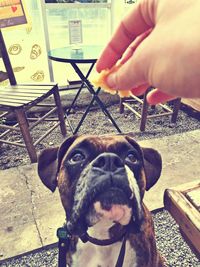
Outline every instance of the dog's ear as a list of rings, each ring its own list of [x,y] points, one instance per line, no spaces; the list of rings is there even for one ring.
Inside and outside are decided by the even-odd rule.
[[[57,186],[57,177],[60,167],[61,162],[67,150],[77,137],[78,136],[74,135],[65,140],[61,145],[60,148],[58,147],[44,149],[40,154],[38,158],[38,173],[40,178],[45,186],[51,190],[53,192],[54,192]]]
[[[144,167],[146,179],[146,190],[149,190],[158,180],[160,176],[162,168],[162,162],[161,155],[155,150],[151,148],[142,148],[144,160]]]
[[[47,187],[53,192],[55,191],[57,184],[57,179],[56,181],[57,173],[57,169],[58,163],[57,156],[59,148],[60,147],[57,147],[53,148],[48,148],[43,150],[40,154],[38,158],[38,173],[40,178],[45,186]]]

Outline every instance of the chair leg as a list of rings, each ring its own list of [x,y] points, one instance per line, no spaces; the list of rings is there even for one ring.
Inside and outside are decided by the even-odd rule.
[[[61,103],[60,95],[59,94],[58,88],[56,85],[56,89],[54,91],[54,97],[55,103],[57,107],[57,111],[59,120],[60,122],[60,126],[61,132],[63,136],[66,136],[66,127],[64,118],[64,114],[63,109]]]
[[[145,131],[146,121],[147,120],[148,106],[149,106],[146,99],[147,94],[149,91],[147,90],[144,95],[143,100],[142,110],[141,115],[140,130],[141,131]]]
[[[181,103],[181,98],[176,98],[178,99],[174,100],[172,118],[171,116],[171,121],[172,123],[176,123],[177,118],[179,109],[180,109]]]
[[[125,98],[120,98],[119,112],[120,114],[124,113],[124,107],[123,103]]]
[[[27,121],[25,112],[23,108],[19,109],[16,109],[15,112],[17,118],[17,122],[18,121],[22,136],[24,140],[29,156],[32,163],[37,162],[37,155],[35,147],[34,148],[32,137],[31,137]]]

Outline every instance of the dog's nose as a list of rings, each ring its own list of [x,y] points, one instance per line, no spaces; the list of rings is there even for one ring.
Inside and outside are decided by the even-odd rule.
[[[125,167],[121,159],[116,154],[112,153],[103,153],[97,157],[94,161],[92,165],[95,167],[99,168],[105,171],[115,171],[119,168]]]

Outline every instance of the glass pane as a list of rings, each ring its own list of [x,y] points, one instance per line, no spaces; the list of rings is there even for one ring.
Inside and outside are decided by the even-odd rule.
[[[79,5],[79,8],[72,7],[63,9],[63,4],[61,8],[57,7],[48,9],[48,4],[46,7],[50,45],[51,49],[70,45],[69,44],[69,29],[68,25],[70,20],[81,20],[82,26],[82,33],[83,45],[104,45],[109,38],[111,29],[110,16],[110,9],[106,7],[102,7],[92,6],[89,8],[81,8]],[[52,60],[53,65],[54,79],[60,83],[61,81],[66,82],[67,79],[66,76],[75,79],[76,75],[73,75],[73,73],[68,65],[65,66],[63,63],[53,62]]]
[[[59,47],[62,46],[69,45],[69,30],[68,28],[69,20],[75,20],[77,19],[82,21],[83,40],[83,44],[104,44],[108,38],[110,34],[110,11],[106,8],[70,8],[62,9],[56,8],[47,10],[47,14],[49,34],[50,44],[51,48]]]

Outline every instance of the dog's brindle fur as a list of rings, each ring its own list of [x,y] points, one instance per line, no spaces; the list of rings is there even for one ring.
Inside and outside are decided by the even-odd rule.
[[[134,174],[134,164],[127,162],[126,154],[128,149],[132,149],[137,152],[138,161],[140,161],[139,176],[137,173],[137,178],[135,182],[135,194],[138,189],[140,199],[142,219],[140,222],[140,227],[139,232],[135,233],[130,232],[128,236],[125,257],[123,266],[128,267],[160,267],[165,266],[162,258],[157,250],[155,239],[154,229],[151,214],[142,201],[145,190],[148,190],[156,183],[160,176],[162,163],[161,158],[158,152],[149,148],[142,148],[130,137],[125,135],[103,136],[94,136],[84,135],[82,136],[73,136],[65,140],[61,147],[45,149],[40,155],[38,163],[38,172],[42,181],[50,190],[54,191],[58,185],[61,199],[63,205],[67,216],[71,215],[78,179],[80,178],[81,174],[89,165],[93,161],[101,154],[111,152],[120,157]],[[74,267],[79,267],[83,265],[85,267],[112,267],[115,265],[121,245],[121,241],[106,247],[101,247],[88,243],[82,243],[75,235],[67,256],[68,265]],[[108,229],[105,229],[104,220],[89,228],[89,233],[100,239],[104,239],[112,236],[119,232],[122,226],[117,222],[111,227],[107,225]],[[84,154],[84,162],[77,167],[71,163],[72,160],[79,161],[79,154],[75,154],[77,158],[72,158],[76,151],[80,152]]]

